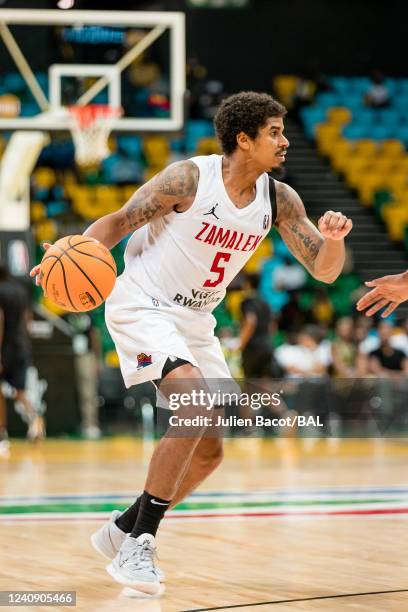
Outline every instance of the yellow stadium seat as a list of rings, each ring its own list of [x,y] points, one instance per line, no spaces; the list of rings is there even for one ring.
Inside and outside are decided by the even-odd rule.
[[[347,124],[351,121],[352,117],[351,113],[349,109],[345,107],[332,107],[328,112],[328,121],[332,124],[343,126]]]
[[[260,272],[263,262],[268,259],[272,256],[272,245],[271,240],[265,239],[260,245],[252,256],[248,261],[244,268],[245,272],[250,273],[256,273]]]
[[[372,205],[373,200],[375,192],[379,189],[386,186],[386,179],[377,172],[365,172],[361,175],[359,183],[356,187],[358,192],[360,201],[365,205],[368,206]]]
[[[392,193],[395,200],[406,200],[408,203],[408,184],[407,183],[400,185],[396,185],[392,187]]]
[[[387,227],[388,234],[392,240],[399,241],[403,240],[404,236],[404,230],[405,226],[408,222],[408,201],[398,201],[393,204],[384,207],[383,213],[382,215]]]
[[[343,170],[346,181],[349,185],[353,187],[357,187],[359,180],[363,173],[368,171],[372,164],[372,158],[368,158],[359,156],[352,155],[346,160],[344,160],[344,166]]]
[[[44,241],[53,242],[56,240],[57,234],[57,226],[55,222],[49,219],[44,219],[38,223],[34,226],[35,238],[38,245],[44,242]]]
[[[41,167],[34,170],[33,177],[35,182],[37,186],[41,188],[48,189],[52,187],[56,184],[56,176],[54,170],[46,167]]]
[[[341,137],[341,127],[342,126],[328,123],[322,123],[317,125],[316,130],[316,137],[317,145],[319,152],[325,155],[329,155],[330,151],[334,148],[336,143]]]
[[[167,139],[163,137],[159,136],[149,136],[144,139],[143,145],[143,149],[147,160],[150,165],[164,167],[167,163],[170,153],[169,143]]]
[[[227,308],[231,315],[234,320],[241,320],[241,304],[244,297],[244,291],[240,290],[233,290],[228,292],[225,301]]]
[[[275,77],[273,81],[274,90],[276,91],[276,97],[286,106],[291,108],[293,100],[297,87],[298,81],[298,77],[291,75],[280,75]]]
[[[383,141],[379,148],[381,153],[388,156],[393,157],[402,157],[405,153],[405,149],[402,141],[395,139],[388,139]]]
[[[406,189],[408,185],[408,174],[404,172],[396,172],[394,171],[387,174],[385,178],[384,185],[385,186],[392,189],[393,191],[396,190]]]
[[[396,160],[392,157],[389,158],[387,157],[378,156],[372,160],[372,166],[373,170],[377,171],[382,174],[392,173],[394,169],[396,164]]]
[[[356,141],[354,146],[354,150],[356,154],[360,155],[374,155],[378,154],[378,149],[377,142],[373,140],[369,139],[361,139]]]
[[[139,187],[139,185],[134,184],[136,185],[129,185],[122,187],[122,199],[124,205],[132,196]]]
[[[219,144],[217,138],[203,138],[198,141],[197,151],[197,155],[205,155],[218,154],[221,152]]]
[[[339,139],[334,142],[332,147],[328,154],[331,160],[331,164],[333,168],[338,172],[343,172],[345,166],[350,158],[353,154],[353,145],[351,141],[344,139]]]
[[[404,156],[397,160],[396,163],[394,172],[405,172],[408,176],[408,155],[404,155]]]
[[[36,223],[40,221],[46,217],[46,208],[43,202],[37,201],[33,201],[31,204],[30,209],[31,222]]]

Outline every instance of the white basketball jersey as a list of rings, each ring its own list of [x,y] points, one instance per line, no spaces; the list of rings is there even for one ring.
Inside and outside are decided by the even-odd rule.
[[[145,292],[153,298],[203,312],[210,312],[225,296],[226,288],[247,262],[270,229],[272,221],[272,211],[269,193],[269,177],[265,172],[256,180],[256,197],[252,203],[241,209],[236,207],[227,194],[222,176],[222,155],[197,156],[191,159],[199,168],[199,180],[196,196],[192,205],[187,211],[179,213],[175,211],[150,222],[147,226],[135,231],[128,243],[125,254],[125,275],[142,287]]]

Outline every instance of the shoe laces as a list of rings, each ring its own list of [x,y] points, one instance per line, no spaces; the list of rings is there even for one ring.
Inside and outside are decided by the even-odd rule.
[[[121,564],[123,566],[140,569],[150,569],[155,570],[155,565],[154,560],[157,556],[156,549],[146,540],[141,543],[137,543],[132,550],[122,553]]]

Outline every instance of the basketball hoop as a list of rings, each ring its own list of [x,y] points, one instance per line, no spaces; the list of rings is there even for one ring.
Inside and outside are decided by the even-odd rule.
[[[122,115],[122,109],[106,105],[96,104],[85,105],[87,106],[72,105],[67,108],[73,120],[71,128],[71,132],[75,148],[75,159],[79,166],[89,166],[98,164],[109,155],[108,143],[108,139],[114,123],[116,119]]]

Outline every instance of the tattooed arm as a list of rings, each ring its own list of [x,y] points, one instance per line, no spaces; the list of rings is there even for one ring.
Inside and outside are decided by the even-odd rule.
[[[344,264],[345,256],[344,238],[350,231],[352,227],[352,222],[339,212],[328,211],[319,220],[317,229],[308,218],[303,204],[297,192],[287,185],[275,180],[277,197],[277,219],[276,223],[278,231],[292,253],[303,266],[318,280],[328,283],[334,282],[341,272]]]
[[[199,172],[197,165],[190,161],[183,161],[172,164],[155,176],[134,193],[128,202],[118,211],[100,218],[87,229],[84,234],[95,238],[104,244],[107,248],[111,249],[124,237],[135,230],[140,228],[152,220],[165,215],[175,210],[182,212],[188,209],[194,201],[198,184]]]

